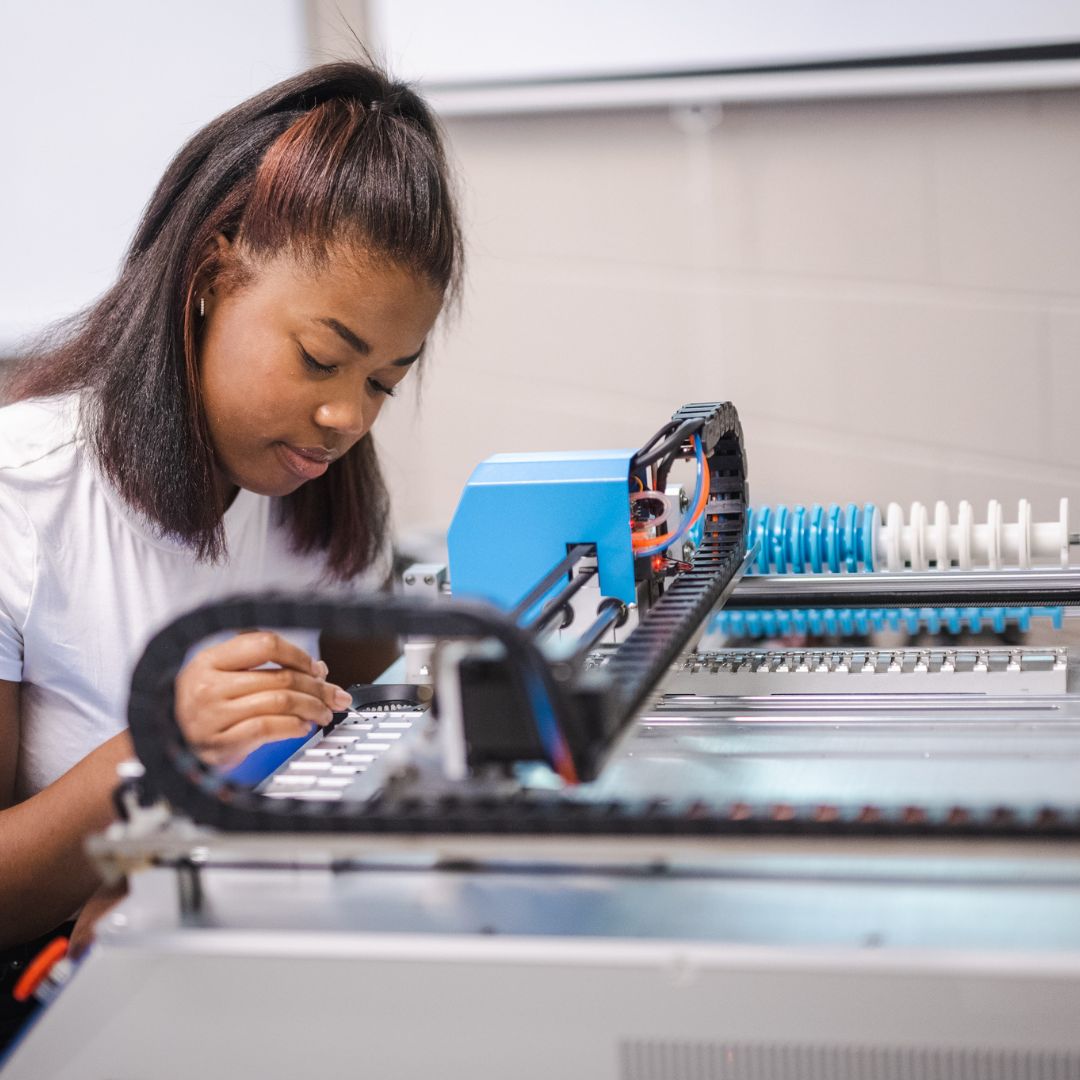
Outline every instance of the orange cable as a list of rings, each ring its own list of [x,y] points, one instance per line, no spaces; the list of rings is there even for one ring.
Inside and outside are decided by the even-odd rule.
[[[55,964],[67,954],[69,942],[68,937],[57,937],[45,946],[30,962],[16,983],[12,991],[12,995],[16,1001],[23,1002],[30,998]]]
[[[706,471],[702,478],[702,488],[698,503],[694,509],[690,523],[687,527],[687,531],[695,525],[702,514],[708,502],[710,483],[710,479],[707,471],[708,467],[707,462],[704,467]],[[663,538],[651,537],[643,537],[640,533],[632,538],[632,549],[652,546],[662,542]]]

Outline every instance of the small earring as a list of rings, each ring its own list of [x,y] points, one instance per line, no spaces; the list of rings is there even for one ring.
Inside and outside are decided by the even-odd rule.
[[[199,300],[199,313],[200,317],[205,317],[205,297],[201,296]]]

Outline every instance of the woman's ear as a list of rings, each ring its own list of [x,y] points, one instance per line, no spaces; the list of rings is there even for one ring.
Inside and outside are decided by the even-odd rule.
[[[213,256],[213,260],[220,267],[228,265],[232,250],[232,246],[230,240],[222,233],[220,232],[215,235],[212,242],[214,246]],[[212,295],[214,294],[214,287],[210,286],[207,291]]]

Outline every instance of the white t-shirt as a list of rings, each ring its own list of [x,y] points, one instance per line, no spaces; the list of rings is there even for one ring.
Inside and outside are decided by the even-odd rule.
[[[224,517],[228,556],[217,564],[198,562],[190,549],[161,535],[129,507],[101,474],[79,427],[77,395],[21,402],[0,409],[0,680],[22,681],[20,750],[15,797],[23,799],[47,786],[107,739],[125,728],[131,673],[146,644],[156,631],[188,609],[240,592],[274,589],[328,592],[323,557],[291,553],[285,528],[277,522],[276,500],[240,490]],[[385,561],[354,583],[329,587],[336,596],[376,586],[387,569]],[[314,633],[289,636],[313,654],[317,646]]]

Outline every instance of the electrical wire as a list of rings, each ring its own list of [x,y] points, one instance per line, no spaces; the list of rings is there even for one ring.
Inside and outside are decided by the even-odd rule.
[[[524,689],[529,701],[538,737],[544,749],[549,764],[567,784],[577,784],[579,780],[568,743],[560,727],[552,696],[546,689],[542,675],[526,666],[523,672]],[[568,586],[564,586],[557,595],[555,603],[543,610],[528,623],[524,618],[547,592],[584,557],[596,554],[595,545],[584,544],[574,546],[567,554],[519,603],[509,615],[524,632],[535,635],[557,616],[565,603],[582,587],[595,571],[579,571]]]
[[[656,443],[673,431],[679,426],[679,422],[673,419],[667,422],[650,437],[634,455],[634,461],[645,456]]]
[[[703,419],[692,419],[684,422],[665,437],[665,428],[660,429],[631,460],[632,469],[647,467],[660,462],[666,463],[678,455],[685,440],[700,430],[703,425]],[[663,440],[654,446],[658,439]],[[670,430],[670,424],[666,426]]]
[[[634,545],[635,557],[641,557],[657,554],[667,549],[683,538],[700,518],[708,502],[709,484],[707,480],[708,470],[700,437],[694,434],[693,441],[698,470],[696,483],[690,506],[679,527],[676,531],[654,543]]]
[[[567,784],[576,785],[579,781],[568,744],[559,727],[549,695],[545,693],[541,681],[533,671],[525,671],[526,687],[538,733],[548,758],[558,774]]]
[[[695,484],[687,512],[683,517],[677,530],[667,537],[646,540],[639,536],[634,538],[638,547],[655,547],[659,550],[668,547],[689,530],[699,517],[708,493],[708,485],[705,479],[707,470],[703,447],[699,436],[695,435],[692,440],[697,466]]]

